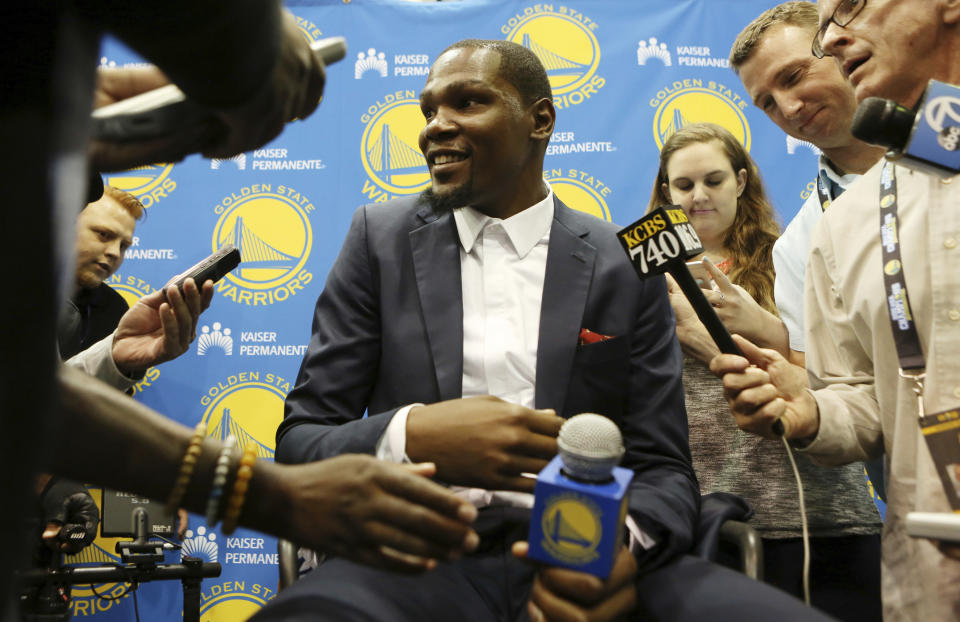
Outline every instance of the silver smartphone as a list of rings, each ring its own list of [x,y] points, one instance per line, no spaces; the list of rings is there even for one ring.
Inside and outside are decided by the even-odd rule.
[[[705,266],[702,261],[688,261],[686,264],[691,274],[702,289],[715,289],[716,287],[711,275]]]
[[[186,98],[185,94],[175,85],[170,84],[94,110],[92,114],[94,138],[112,142],[128,142],[151,139],[167,135],[186,125],[210,117],[210,111]],[[342,37],[329,37],[312,42],[311,47],[327,66],[346,57],[346,39]]]

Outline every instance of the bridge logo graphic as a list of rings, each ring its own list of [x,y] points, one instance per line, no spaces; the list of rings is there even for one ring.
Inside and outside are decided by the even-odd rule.
[[[286,300],[313,278],[304,268],[312,247],[312,230],[307,211],[313,207],[305,197],[289,187],[262,185],[265,189],[240,196],[223,211],[213,231],[212,240],[213,251],[231,243],[240,251],[241,259],[240,265],[217,284],[217,291],[237,302],[252,305],[265,305]]]
[[[550,10],[534,11],[519,19],[513,19],[501,29],[506,33],[507,40],[520,44],[529,49],[539,58],[546,70],[557,107],[564,108],[582,103],[603,86],[605,80],[596,74],[602,53],[594,31],[597,23],[572,10],[561,7],[560,13]]]
[[[361,157],[366,174],[379,187],[385,191],[397,195],[417,194],[429,185],[429,172],[418,143],[420,131],[425,124],[418,101],[415,97],[405,97],[391,102],[382,107],[367,121],[361,140]]]
[[[698,86],[673,89],[661,100],[654,116],[653,125],[653,133],[658,149],[662,149],[663,145],[672,134],[683,127],[692,123],[707,122],[718,124],[731,132],[749,153],[751,146],[751,131],[745,115],[736,102],[717,89]]]
[[[547,504],[542,517],[543,547],[558,559],[567,563],[576,564],[587,563],[598,557],[597,548],[602,536],[602,529],[600,521],[600,510],[587,496],[575,494],[558,495]]]
[[[607,221],[611,221],[609,208],[603,194],[588,182],[594,178],[587,175],[587,181],[568,176],[562,176],[562,170],[552,169],[544,172],[544,179],[549,183],[557,197],[569,207]],[[601,184],[601,188],[606,188]]]
[[[251,442],[255,445],[258,458],[273,460],[274,456],[276,430],[283,417],[283,403],[288,389],[285,383],[280,386],[259,380],[260,378],[277,380],[276,375],[251,372],[244,375],[245,380],[230,384],[237,377],[232,377],[218,386],[223,387],[209,403],[203,416],[208,428],[207,436],[223,441],[232,435],[240,448]]]

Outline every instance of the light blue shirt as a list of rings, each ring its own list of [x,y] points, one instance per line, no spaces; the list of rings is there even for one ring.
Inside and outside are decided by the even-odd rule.
[[[773,261],[776,274],[774,289],[775,303],[781,318],[788,329],[790,349],[805,353],[803,316],[804,306],[803,300],[805,271],[813,229],[823,213],[818,192],[813,191],[773,247]],[[822,154],[819,159],[819,175],[826,183],[826,192],[832,202],[839,193],[834,191],[835,185],[844,191],[859,175],[854,174],[840,175]]]

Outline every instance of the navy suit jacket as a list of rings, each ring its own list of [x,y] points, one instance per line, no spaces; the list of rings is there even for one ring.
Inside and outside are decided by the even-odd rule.
[[[459,240],[452,214],[436,215],[414,196],[359,208],[316,305],[311,338],[296,383],[286,400],[285,417],[278,430],[276,458],[278,462],[301,463],[347,453],[374,454],[376,445],[396,410],[410,403],[432,403],[462,397],[463,321]],[[641,569],[654,567],[692,547],[699,506],[699,488],[691,465],[681,372],[681,353],[675,335],[675,322],[663,277],[640,281],[616,238],[618,226],[570,209],[555,199],[543,293],[536,372],[535,407],[552,408],[565,418],[585,411],[603,414],[620,425],[626,451],[621,465],[636,471],[630,494],[630,513],[658,545],[637,557]],[[589,345],[578,345],[581,327],[615,338]]]

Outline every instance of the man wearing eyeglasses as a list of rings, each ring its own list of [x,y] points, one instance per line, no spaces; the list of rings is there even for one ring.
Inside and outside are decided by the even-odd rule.
[[[888,505],[883,537],[883,620],[960,620],[960,563],[937,548],[937,542],[909,537],[904,526],[908,511],[952,512],[941,474],[921,432],[919,415],[943,413],[960,408],[960,187],[881,161],[854,183],[823,216],[812,239],[805,288],[806,364],[813,390],[806,389],[806,377],[773,350],[761,350],[744,340],[738,341],[747,358],[721,354],[712,363],[713,372],[723,375],[726,392],[741,428],[771,437],[774,420],[781,419],[793,444],[819,464],[840,464],[873,458],[885,451],[888,462]],[[930,79],[960,84],[960,0],[822,0],[818,6],[820,26],[811,44],[814,56],[832,56],[859,100],[875,95],[914,107]],[[912,327],[917,337],[911,338],[904,327]]]

